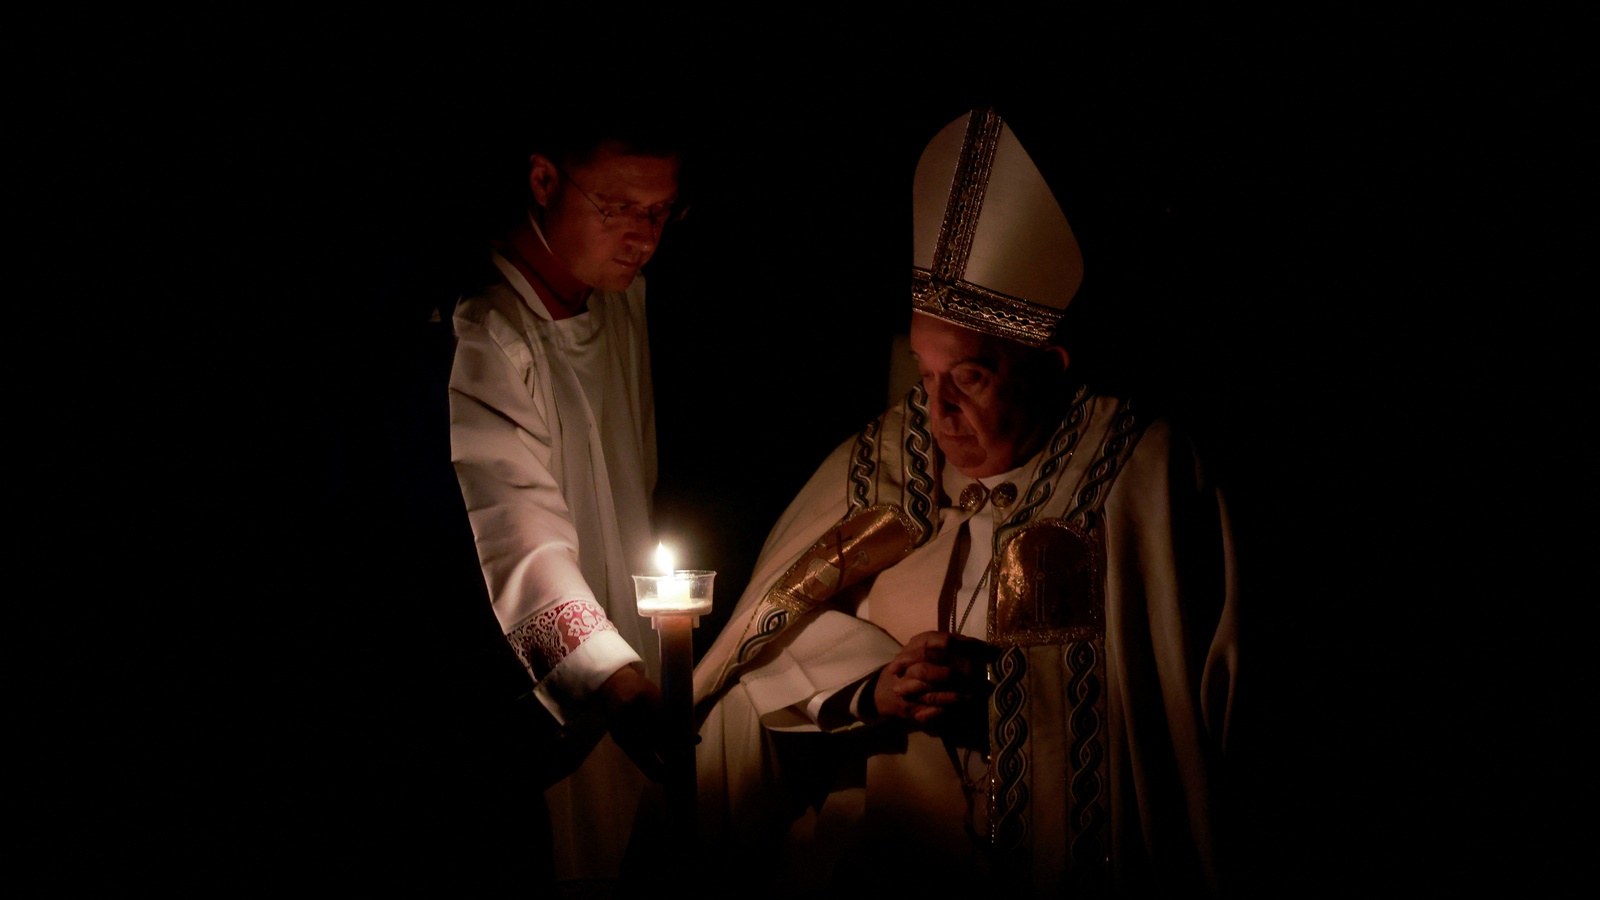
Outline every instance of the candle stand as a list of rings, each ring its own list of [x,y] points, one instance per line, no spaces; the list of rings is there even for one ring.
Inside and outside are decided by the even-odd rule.
[[[666,723],[671,737],[663,755],[667,770],[663,786],[666,814],[666,837],[683,855],[673,854],[673,858],[690,859],[698,826],[696,805],[697,779],[695,755],[696,733],[693,708],[693,629],[698,626],[700,616],[712,612],[713,570],[677,570],[668,575],[634,575],[638,613],[651,619],[659,641]]]

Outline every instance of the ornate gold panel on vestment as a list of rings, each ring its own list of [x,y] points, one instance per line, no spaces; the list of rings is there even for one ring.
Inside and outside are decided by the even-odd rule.
[[[1089,640],[1104,633],[1103,552],[1096,538],[1083,534],[1075,525],[1061,519],[1048,519],[1019,528],[999,551],[994,607],[988,633],[990,641],[1006,646],[1027,646]]]
[[[908,515],[897,505],[871,506],[847,516],[835,525],[777,581],[767,595],[768,602],[798,615],[809,611],[861,580],[898,562],[913,550],[921,534]]]

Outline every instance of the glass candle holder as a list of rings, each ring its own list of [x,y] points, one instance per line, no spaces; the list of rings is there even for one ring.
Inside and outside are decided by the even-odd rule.
[[[687,615],[696,616],[709,614],[712,610],[714,570],[676,570],[669,575],[634,575],[637,607],[640,616]]]

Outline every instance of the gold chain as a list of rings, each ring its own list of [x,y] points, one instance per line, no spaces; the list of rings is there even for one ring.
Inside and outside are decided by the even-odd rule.
[[[991,572],[994,567],[994,561],[991,557],[990,563],[986,567],[963,612],[958,625],[956,621],[955,612],[953,604],[950,613],[951,634],[960,634],[973,608],[978,597],[987,583]]]

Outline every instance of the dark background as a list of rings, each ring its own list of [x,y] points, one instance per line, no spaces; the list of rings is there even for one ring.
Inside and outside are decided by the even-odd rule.
[[[1556,825],[1591,810],[1573,773],[1569,597],[1593,594],[1571,567],[1587,515],[1578,317],[1584,289],[1566,274],[1591,219],[1576,61],[1565,24],[1450,12],[1332,21],[1316,16],[1078,15],[1042,23],[987,6],[956,19],[853,25],[807,10],[761,22],[659,14],[637,19],[490,8],[396,20],[337,15],[95,23],[96,41],[116,52],[51,59],[59,103],[40,81],[41,106],[71,137],[53,159],[82,192],[58,223],[85,277],[56,273],[78,326],[112,348],[87,383],[116,449],[92,437],[74,481],[108,485],[104,531],[61,530],[78,552],[56,571],[116,598],[129,583],[161,604],[121,602],[74,633],[140,634],[57,662],[64,776],[35,782],[46,824],[94,825],[74,846],[115,862],[119,877],[185,881],[329,879],[354,885],[511,885],[538,872],[538,799],[524,787],[530,727],[503,710],[522,685],[488,610],[449,462],[445,398],[449,309],[526,157],[512,139],[552,92],[635,92],[684,106],[708,139],[695,207],[648,268],[661,458],[658,523],[698,567],[717,569],[718,614],[696,636],[703,647],[740,591],[767,529],[820,458],[883,407],[891,338],[906,325],[906,199],[916,158],[932,133],[973,106],[995,103],[1056,189],[1085,246],[1089,279],[1069,315],[1085,339],[1075,360],[1101,382],[1135,391],[1195,430],[1228,496],[1238,534],[1245,650],[1234,747],[1243,790],[1245,884],[1262,896],[1539,885],[1557,876],[1575,841]]]

